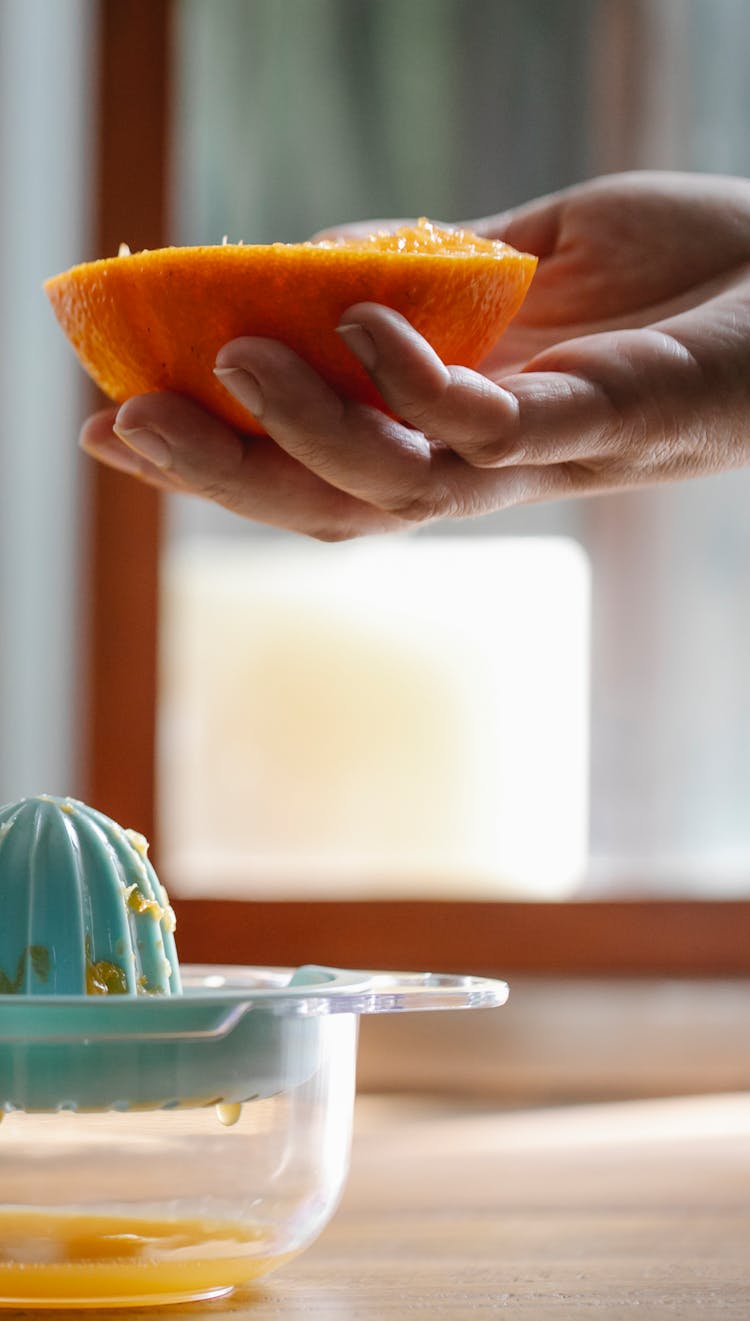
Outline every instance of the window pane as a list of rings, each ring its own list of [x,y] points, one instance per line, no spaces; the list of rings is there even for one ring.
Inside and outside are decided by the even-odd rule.
[[[605,170],[647,167],[750,172],[749,90],[744,57],[750,37],[750,9],[739,0],[455,0],[221,0],[178,3],[174,235],[178,242],[220,242],[224,234],[249,241],[302,239],[319,227],[361,217],[426,214],[447,220],[486,214]],[[750,473],[742,473],[633,494],[539,506],[419,534],[416,542],[487,548],[488,564],[498,538],[571,538],[583,548],[591,569],[590,803],[585,892],[746,893],[750,875],[750,707],[743,680],[750,667],[748,504]],[[197,628],[199,591],[215,555],[260,560],[292,546],[302,565],[317,548],[251,526],[200,503],[171,504],[165,582],[172,584],[163,653],[171,658],[164,683],[180,686],[177,638],[187,621],[174,612],[190,564],[196,577],[189,610],[190,628]],[[163,846],[174,859],[180,843],[167,781],[179,746],[166,704],[161,733]],[[211,842],[217,856],[237,825],[237,808]],[[256,847],[248,809],[247,855]],[[387,562],[398,550],[367,550]],[[220,781],[222,768],[212,763],[204,772]],[[367,869],[360,857],[351,888]],[[520,819],[532,820],[531,802],[525,802]]]
[[[0,803],[44,790],[55,793],[76,792],[80,615],[78,573],[81,510],[80,471],[76,441],[83,405],[83,377],[55,321],[41,287],[44,279],[89,255],[89,225],[93,20],[95,11],[90,0],[50,6],[43,0],[4,0],[0,13]]]

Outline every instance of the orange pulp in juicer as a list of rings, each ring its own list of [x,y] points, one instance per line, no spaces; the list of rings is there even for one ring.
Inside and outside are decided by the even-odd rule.
[[[0,1212],[0,1307],[69,1308],[91,1309],[104,1306],[156,1305],[219,1297],[238,1285],[260,1277],[292,1258],[296,1253],[264,1253],[262,1247],[268,1235],[259,1227],[197,1219],[154,1220],[128,1215],[104,1217],[93,1214],[18,1210]]]

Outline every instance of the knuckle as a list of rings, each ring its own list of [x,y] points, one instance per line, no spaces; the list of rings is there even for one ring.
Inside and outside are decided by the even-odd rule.
[[[447,368],[443,367],[438,380],[433,377],[428,381],[411,382],[411,389],[403,388],[396,393],[391,391],[391,400],[398,414],[412,426],[417,428],[427,435],[441,428],[440,419],[450,401],[452,386],[452,381]]]
[[[409,425],[413,426],[428,435],[435,425],[435,398],[422,398],[416,399],[408,397],[398,399],[397,410],[400,416],[408,421]]]
[[[442,486],[435,489],[425,490],[398,501],[389,507],[389,511],[401,519],[413,523],[423,523],[446,517],[454,516],[459,513],[458,504],[453,494]]]
[[[225,482],[218,478],[203,479],[198,484],[194,484],[190,488],[193,492],[206,500],[232,508],[238,501],[240,494]]]
[[[524,458],[524,451],[514,444],[509,444],[507,440],[497,436],[492,436],[481,440],[473,441],[466,451],[470,456],[470,462],[473,467],[480,468],[493,468],[510,462],[521,463]]]

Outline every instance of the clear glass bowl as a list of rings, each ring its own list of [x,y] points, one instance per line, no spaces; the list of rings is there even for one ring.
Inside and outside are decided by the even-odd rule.
[[[471,977],[350,972],[310,967],[298,970],[190,967],[183,969],[184,995],[170,999],[0,996],[0,1306],[79,1309],[172,1303],[215,1298],[284,1264],[311,1243],[333,1215],[348,1173],[354,1094],[358,1016],[364,1013],[499,1006],[508,996],[506,983]]]

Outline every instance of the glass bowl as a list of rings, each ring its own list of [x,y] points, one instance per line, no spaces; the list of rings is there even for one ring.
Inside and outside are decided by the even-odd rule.
[[[505,982],[449,975],[352,972],[310,966],[300,969],[183,967],[184,995],[164,998],[0,996],[0,1307],[101,1309],[110,1306],[144,1306],[215,1298],[286,1263],[315,1239],[334,1213],[348,1173],[359,1014],[412,1010],[493,1007],[504,1004],[509,991]]]

